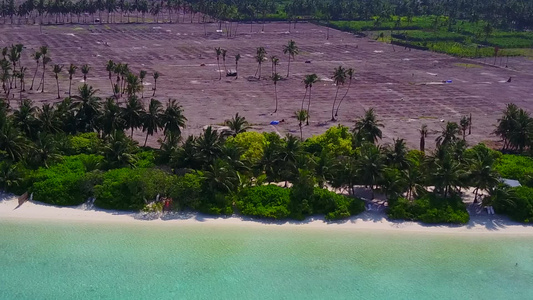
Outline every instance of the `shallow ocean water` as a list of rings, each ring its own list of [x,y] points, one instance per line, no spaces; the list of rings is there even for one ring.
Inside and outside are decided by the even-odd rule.
[[[251,226],[196,224],[102,224],[15,222],[0,221],[0,299],[311,299],[533,299],[533,237],[496,234],[446,234],[311,228],[303,226]]]

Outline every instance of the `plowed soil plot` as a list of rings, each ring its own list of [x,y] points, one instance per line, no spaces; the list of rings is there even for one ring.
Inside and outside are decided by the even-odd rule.
[[[300,108],[305,91],[303,79],[306,74],[316,73],[320,79],[312,88],[310,111],[310,124],[303,129],[305,137],[321,133],[331,126],[342,124],[352,127],[355,119],[363,114],[365,109],[374,108],[384,125],[384,144],[395,138],[405,138],[411,147],[418,147],[418,130],[423,123],[430,127],[430,139],[435,138],[446,120],[459,121],[461,116],[471,114],[473,119],[472,134],[466,138],[470,144],[498,139],[491,134],[505,104],[511,102],[531,111],[533,107],[533,69],[520,67],[532,63],[524,58],[513,59],[509,68],[491,66],[480,61],[463,60],[440,54],[401,48],[330,29],[330,38],[326,40],[326,28],[308,24],[298,24],[289,32],[285,22],[265,25],[265,31],[261,33],[261,25],[254,25],[250,33],[250,25],[240,24],[236,37],[227,37],[225,32],[217,33],[218,24],[151,24],[72,26],[43,26],[41,34],[38,26],[0,27],[0,46],[23,42],[26,48],[22,63],[28,67],[27,83],[28,87],[36,65],[30,56],[40,45],[49,45],[52,62],[47,68],[45,92],[29,92],[22,95],[40,103],[58,101],[52,64],[66,65],[60,77],[61,97],[65,97],[68,89],[67,64],[90,64],[92,68],[88,76],[88,83],[98,89],[102,98],[112,96],[111,87],[105,67],[107,60],[126,63],[135,74],[142,69],[149,72],[144,88],[144,104],[150,100],[153,86],[152,72],[157,71],[161,73],[157,88],[156,98],[164,102],[169,98],[179,99],[188,120],[184,135],[201,133],[203,127],[210,124],[220,124],[237,113],[247,117],[255,130],[299,134],[298,123],[292,115]],[[290,76],[278,83],[279,110],[273,114],[275,103],[274,86],[271,79],[271,61],[263,62],[261,80],[254,79],[258,64],[254,58],[257,47],[265,47],[268,57],[275,55],[281,59],[276,71],[286,77],[288,56],[283,54],[283,46],[291,39],[295,40],[301,52],[292,63]],[[355,77],[335,122],[329,121],[336,88],[331,78],[334,68],[340,66],[355,68]],[[242,56],[238,66],[239,78],[226,77],[224,69],[234,70],[236,53]],[[216,46],[227,49],[226,63],[220,58],[221,81],[215,53]],[[73,82],[76,87],[81,84],[82,76],[79,70]],[[153,136],[148,142],[156,147],[158,136]],[[348,86],[348,82],[340,89],[339,98],[344,94]],[[145,137],[139,130],[134,137],[140,141]],[[271,121],[282,121],[279,125],[271,126]]]

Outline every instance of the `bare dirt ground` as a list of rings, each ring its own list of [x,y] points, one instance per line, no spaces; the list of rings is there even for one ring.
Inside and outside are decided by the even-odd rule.
[[[28,68],[27,83],[28,88],[35,68],[35,63],[30,56],[40,45],[48,45],[52,62],[48,68],[45,93],[30,92],[22,95],[40,103],[58,101],[51,64],[66,65],[60,79],[62,98],[68,89],[67,65],[71,63],[78,65],[89,63],[92,67],[87,80],[89,84],[100,90],[101,98],[112,95],[109,79],[104,67],[108,59],[129,64],[131,70],[137,73],[142,69],[148,71],[144,102],[149,101],[153,84],[152,72],[161,72],[156,98],[164,102],[169,98],[179,99],[188,120],[184,135],[200,133],[205,125],[220,124],[238,112],[251,122],[254,130],[299,134],[298,123],[293,115],[300,106],[305,90],[302,80],[306,74],[316,73],[321,80],[313,86],[310,113],[310,125],[304,128],[304,136],[322,133],[331,126],[342,124],[352,127],[355,119],[363,114],[365,109],[374,108],[384,124],[384,143],[391,142],[393,138],[405,138],[411,147],[418,147],[418,130],[422,124],[427,124],[430,130],[430,140],[435,138],[446,120],[458,121],[462,115],[473,114],[472,134],[466,138],[469,143],[497,140],[491,133],[507,102],[513,102],[529,111],[533,111],[533,67],[533,61],[526,58],[511,58],[508,64],[509,68],[491,66],[481,61],[465,60],[430,52],[405,49],[330,29],[330,38],[326,41],[326,28],[310,24],[298,24],[289,33],[287,23],[266,24],[265,32],[261,33],[261,25],[254,25],[251,33],[249,25],[239,24],[237,36],[228,38],[225,33],[217,33],[218,24],[179,24],[116,24],[43,26],[41,34],[38,25],[0,26],[0,46],[21,43],[25,45],[22,64]],[[257,47],[262,46],[272,55],[280,56],[279,74],[286,75],[288,57],[282,53],[283,46],[291,39],[295,40],[301,52],[291,64],[291,77],[278,83],[279,111],[274,115],[274,86],[269,77],[271,73],[271,62],[263,63],[262,80],[251,80],[257,67],[254,57]],[[356,72],[351,90],[341,108],[337,122],[330,122],[332,103],[336,88],[331,79],[333,69],[340,65],[354,68]],[[214,47],[227,48],[226,68],[235,69],[234,55],[240,53],[242,57],[239,63],[239,79],[223,77],[219,82]],[[77,85],[81,84],[82,74],[78,71],[73,82]],[[278,126],[269,125],[272,120],[286,120]],[[140,131],[135,134],[137,140],[144,141],[144,134]],[[151,137],[148,143],[157,147],[157,137]],[[341,89],[341,96],[347,85]]]

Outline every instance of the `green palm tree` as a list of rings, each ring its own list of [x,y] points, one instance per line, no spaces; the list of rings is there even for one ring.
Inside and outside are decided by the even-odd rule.
[[[221,80],[221,75],[220,62],[219,64],[221,53],[222,55],[222,49],[219,47],[215,48],[215,49],[217,60],[218,69],[219,75],[219,80]]]
[[[344,85],[346,78],[346,70],[341,66],[340,66],[334,70],[332,78],[333,79],[336,86],[336,91],[332,107],[331,116],[331,121],[335,121],[334,111],[337,98],[339,90],[342,85]]]
[[[108,136],[112,134],[116,131],[123,131],[125,127],[125,122],[122,116],[120,107],[117,104],[114,98],[107,98],[103,106],[102,113],[99,121],[101,125],[104,136]]]
[[[42,62],[43,64],[43,71],[41,80],[42,86],[41,93],[44,93],[45,81],[45,77],[46,65],[51,62],[51,58],[43,56]]]
[[[95,95],[99,91],[94,89],[93,90],[92,86],[88,86],[87,84],[83,84],[78,90],[78,95],[73,96],[72,98],[74,101],[71,106],[71,108],[77,110],[75,117],[77,130],[84,132],[91,132],[98,128],[98,120],[100,113],[101,99]]]
[[[38,91],[42,83],[43,87],[43,91],[44,89],[44,81],[45,69],[46,65],[52,60],[47,56],[48,54],[48,47],[46,46],[41,46],[39,49],[38,53],[40,53],[42,58],[41,60],[43,67],[43,71],[41,81],[38,88],[37,89]],[[37,53],[36,54],[34,58],[37,60],[38,60]]]
[[[70,64],[68,71],[69,77],[69,97],[71,97],[71,91],[72,81],[74,74],[75,74],[78,67],[73,64]]]
[[[12,117],[13,121],[13,125],[15,125],[25,136],[29,138],[33,138],[38,130],[37,125],[36,119],[35,117],[38,110],[36,106],[33,105],[33,101],[29,99],[24,99],[21,103],[18,109],[14,111]]]
[[[22,179],[22,177],[18,170],[17,166],[18,165],[6,162],[0,165],[0,188],[4,191],[9,190],[14,187],[19,186],[20,183]]]
[[[132,138],[134,130],[142,126],[142,119],[145,112],[141,102],[137,97],[132,95],[133,96],[129,96],[126,105],[122,110],[121,116],[125,123],[125,128],[131,130],[130,138]]]
[[[463,141],[464,141],[466,137],[466,132],[469,126],[470,121],[468,116],[462,116],[461,120],[460,121],[461,131],[462,129]]]
[[[224,193],[230,193],[236,190],[238,185],[239,180],[237,174],[226,161],[219,159],[215,159],[213,163],[209,165],[207,169],[204,173],[204,177],[207,184],[208,189],[212,195],[216,194],[217,192]]]
[[[129,138],[125,136],[124,132],[120,131],[114,131],[109,137],[103,148],[103,154],[105,159],[108,164],[110,169],[117,168],[125,167],[126,166],[133,167],[137,159],[134,153],[136,147],[134,142]]]
[[[425,124],[423,124],[419,130],[420,136],[420,151],[425,152],[425,139],[427,138],[428,132],[427,125]]]
[[[48,163],[51,161],[56,161],[61,159],[61,154],[60,156],[56,144],[56,142],[52,136],[45,135],[38,133],[36,141],[35,146],[31,148],[30,155],[31,155],[30,160],[34,162],[38,165],[41,165],[47,168],[49,167]]]
[[[185,127],[185,123],[187,120],[183,114],[183,107],[174,99],[169,99],[166,107],[164,112],[162,116],[162,123],[164,131],[165,138],[172,136],[178,138],[181,136],[181,129]]]
[[[154,80],[154,86],[153,93],[152,97],[155,97],[156,92],[157,88],[157,80],[160,76],[159,72],[154,72],[153,76]]]
[[[53,106],[47,103],[38,109],[37,117],[38,125],[42,132],[49,134],[53,134],[61,132],[61,128],[62,124],[60,119],[59,121],[57,110],[55,110]]]
[[[60,91],[59,86],[58,75],[62,70],[63,66],[61,65],[56,65],[58,64],[54,65],[53,70],[54,76],[56,80],[57,88],[57,99],[60,99]]]
[[[296,118],[299,122],[299,126],[301,137],[301,141],[303,141],[303,128],[302,130],[303,123],[307,118],[307,111],[302,109],[297,111],[296,110],[295,115]]]
[[[270,57],[271,63],[271,76],[273,76],[276,72],[277,74],[277,66],[279,63],[279,58],[276,56],[274,55]]]
[[[384,126],[377,118],[372,107],[368,110],[366,110],[364,116],[356,121],[353,131],[356,137],[356,141],[364,142],[375,143],[382,138],[382,132],[380,128]]]
[[[221,157],[222,150],[223,144],[223,140],[216,130],[209,126],[204,131],[196,140],[196,146],[198,154],[200,161],[204,167],[210,165],[217,159]]]
[[[441,135],[436,138],[436,146],[439,147],[448,145],[456,141],[457,141],[457,137],[460,133],[459,125],[457,123],[453,122],[447,122],[446,126],[443,129]]]
[[[384,159],[380,147],[368,142],[363,143],[360,149],[360,154],[356,162],[356,165],[358,169],[359,177],[365,185],[370,186],[372,193],[372,198],[374,198],[374,190],[377,184],[382,177],[385,168]]]
[[[25,86],[25,75],[27,71],[27,68],[25,67],[20,67],[19,73],[20,85],[20,91],[21,93],[26,91]]]
[[[238,63],[241,58],[241,55],[240,54],[236,54],[235,57],[236,74],[236,80],[238,77]]]
[[[392,148],[391,146],[386,147],[384,151],[386,163],[389,167],[393,167],[400,170],[406,170],[409,166],[409,161],[407,156],[408,154],[408,149],[404,139],[394,139]]]
[[[26,152],[29,148],[29,142],[24,136],[10,121],[5,124],[0,129],[0,150],[4,152],[8,159],[12,161],[18,161],[23,158]]]
[[[309,90],[309,98],[307,109],[307,114],[306,125],[309,125],[309,120],[310,108],[311,98],[312,88],[313,84],[317,82],[318,81],[318,77],[317,75],[313,73],[313,74],[306,75],[304,79],[304,83],[306,88],[306,93],[308,88]],[[301,110],[303,110],[304,101],[305,99],[305,94],[304,96],[304,100],[302,101],[302,105]]]
[[[426,193],[424,182],[426,177],[419,166],[411,163],[407,169],[401,171],[401,175],[404,179],[407,190],[407,194],[406,196],[408,200],[412,200],[415,196],[419,196]]]
[[[336,109],[335,116],[336,118],[338,115],[338,114],[340,107],[342,103],[346,97],[349,91],[351,86],[354,73],[354,69],[350,68],[349,67],[346,71],[346,74],[349,78],[349,83],[345,93],[339,102],[339,103]]]
[[[266,57],[267,53],[264,47],[258,47],[257,49],[255,58],[257,63],[258,63],[258,67],[256,71],[255,76],[259,73],[258,79],[261,79],[261,74],[262,64]]]
[[[155,99],[151,99],[147,112],[142,116],[142,120],[143,132],[146,131],[146,139],[145,137],[144,147],[146,147],[148,136],[153,134],[163,127],[162,122],[163,109],[161,102]]]
[[[283,48],[283,52],[284,54],[288,54],[288,58],[289,58],[288,62],[287,77],[289,77],[290,72],[290,68],[291,58],[294,59],[296,54],[297,56],[299,53],[299,49],[295,42],[292,40],[290,40],[287,45],[286,44]]]
[[[84,84],[85,82],[86,84],[87,79],[87,75],[89,72],[91,68],[90,67],[88,64],[85,64],[81,66],[81,71],[83,75]]]
[[[232,134],[234,137],[238,134],[245,132],[249,129],[251,128],[245,118],[236,113],[236,114],[232,119],[226,120],[225,120],[224,124],[229,127],[232,132]]]
[[[499,181],[499,175],[493,168],[494,163],[494,159],[487,148],[483,151],[477,151],[475,157],[470,164],[468,177],[471,181],[471,185],[475,187],[475,200],[477,197],[479,190],[483,190],[487,191],[493,187],[498,185]]]
[[[141,98],[144,98],[144,80],[147,74],[147,72],[143,70],[141,70],[140,73],[139,78],[141,82],[140,86],[142,95]]]
[[[433,163],[431,166],[431,183],[435,186],[435,190],[443,194],[445,198],[453,192],[466,185],[466,173],[461,163],[454,159],[449,150],[444,150],[447,148],[440,148],[444,152],[439,159],[439,157],[432,157]]]
[[[114,94],[115,89],[114,88],[114,84],[112,78],[113,72],[115,72],[117,66],[113,60],[108,60],[108,61],[106,65],[106,71],[108,71],[108,77],[110,81],[111,87]]]
[[[272,80],[274,84],[275,94],[275,109],[274,113],[276,113],[278,109],[278,105],[277,88],[277,84],[282,78],[278,73],[274,73],[272,77]]]
[[[142,86],[140,82],[139,81],[139,77],[138,77],[132,73],[129,73],[126,78],[127,85],[126,86],[126,93],[129,97],[136,96],[136,93],[140,91]]]

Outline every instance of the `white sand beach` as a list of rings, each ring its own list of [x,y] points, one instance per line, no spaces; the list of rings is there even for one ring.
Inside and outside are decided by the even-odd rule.
[[[337,222],[328,222],[322,217],[309,218],[303,221],[271,221],[240,216],[224,217],[216,217],[195,213],[167,213],[159,215],[150,215],[142,213],[124,212],[89,208],[84,205],[76,207],[61,207],[45,204],[35,201],[27,201],[19,207],[17,197],[5,195],[0,201],[0,220],[16,222],[47,221],[51,222],[58,221],[64,221],[90,223],[110,223],[175,226],[199,224],[222,226],[258,226],[314,228],[337,230],[355,230],[364,231],[369,230],[424,233],[465,234],[500,234],[533,235],[533,225],[526,225],[513,222],[504,217],[496,215],[492,216],[480,215],[473,216],[468,224],[462,226],[446,225],[426,225],[414,222],[401,221],[397,222],[387,220],[385,213],[378,211],[368,211],[346,220]]]

